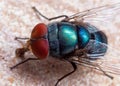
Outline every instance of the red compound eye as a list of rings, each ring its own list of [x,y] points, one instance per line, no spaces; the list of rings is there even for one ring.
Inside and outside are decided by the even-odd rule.
[[[41,37],[47,34],[47,27],[44,23],[40,23],[36,25],[33,30],[31,34],[31,38],[35,38],[36,39]]]
[[[41,38],[47,34],[47,26],[45,24],[41,23],[40,23],[36,25],[33,30],[31,34],[31,39],[34,39],[32,40],[31,41],[31,47],[33,54],[37,57],[41,59],[45,59],[48,55],[49,51],[49,47],[48,40],[43,38]]]
[[[31,43],[31,48],[34,55],[39,58],[41,59],[45,59],[48,55],[49,51],[48,42],[46,39],[42,39],[34,41]]]

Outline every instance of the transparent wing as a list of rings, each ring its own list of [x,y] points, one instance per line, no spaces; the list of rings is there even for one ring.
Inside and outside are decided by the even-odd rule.
[[[100,31],[100,30],[91,24],[87,23],[84,23],[87,25],[85,25],[90,34],[93,33]]]
[[[108,49],[106,53],[105,52],[104,56],[100,56],[102,57],[96,61],[92,62],[99,65],[100,65],[100,66],[103,70],[107,72],[116,74],[120,75],[120,52],[118,50],[111,47],[103,43],[99,42],[99,44],[101,47],[100,48],[103,48],[108,47]],[[96,51],[101,52],[98,50],[103,50],[101,49],[97,48],[99,49],[96,49],[95,53]],[[88,57],[93,57],[89,55],[88,55]]]
[[[76,21],[82,21],[80,20],[93,22],[96,21],[104,21],[104,22],[109,19],[110,20],[111,20],[115,17],[114,16],[119,14],[120,12],[120,3],[117,3],[115,4],[102,6],[90,9],[80,12],[77,13],[70,16],[69,15],[69,19],[67,20],[71,20],[72,19]]]
[[[111,74],[120,75],[120,52],[113,48],[112,48],[106,44],[100,42],[96,42],[102,47],[95,49],[91,48],[90,45],[86,46],[88,47],[86,48],[93,49],[92,52],[97,53],[104,51],[100,48],[104,48],[108,47],[108,49],[106,53],[103,53],[99,55],[100,54],[87,54],[86,56],[76,57],[71,58],[70,61],[75,62],[76,64],[85,66],[96,69],[109,74],[109,73]],[[90,40],[95,43],[93,44],[96,45],[95,42],[96,44],[95,40]],[[95,60],[95,59],[93,61],[93,57],[94,58],[99,58]]]
[[[99,42],[94,41],[96,40],[91,40],[91,43],[86,46],[86,50],[91,50],[92,54],[87,53],[86,55],[78,57],[75,57],[69,58],[69,60],[76,63],[76,64],[85,66],[99,70],[105,73],[105,72],[108,73],[119,75],[120,75],[120,54],[119,50],[115,49],[111,47],[106,44]],[[115,16],[120,14],[120,3],[116,3],[116,4],[109,5],[98,7],[83,11],[84,12],[80,12],[73,15],[69,16],[68,20],[72,21],[76,21],[81,22],[79,21],[90,22],[88,21],[92,22],[97,21],[97,22],[102,21],[109,21],[111,22],[114,17]],[[98,29],[96,27],[92,26],[89,25],[89,23],[85,25],[90,28],[88,29],[90,33],[93,33],[98,31]],[[98,48],[91,46],[91,44],[96,45],[94,46],[98,46],[99,43],[99,48],[97,47]],[[106,52],[106,50],[103,49],[105,49],[108,48]],[[92,60],[95,59],[97,60]]]
[[[90,59],[103,58],[100,56],[104,56],[106,53],[107,50],[108,52],[108,45],[104,43],[98,42],[100,41],[90,40],[86,47],[85,48],[87,51],[87,57],[92,58]]]

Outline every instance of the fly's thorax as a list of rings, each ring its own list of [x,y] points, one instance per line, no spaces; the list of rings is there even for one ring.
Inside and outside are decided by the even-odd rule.
[[[52,23],[48,25],[48,36],[50,51],[50,55],[56,57],[61,57],[69,53],[74,51],[76,47],[78,42],[77,33],[76,26],[68,22],[54,22],[56,23]]]

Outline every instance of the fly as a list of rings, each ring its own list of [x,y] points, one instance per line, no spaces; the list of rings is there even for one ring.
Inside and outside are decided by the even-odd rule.
[[[63,18],[63,19],[57,22],[54,22],[50,23],[47,25],[43,23],[40,23],[35,26],[32,31],[31,34],[30,38],[25,38],[17,37],[14,39],[18,40],[22,39],[27,40],[26,44],[21,48],[16,49],[16,53],[15,51],[17,57],[24,57],[24,55],[27,51],[31,51],[37,58],[30,58],[26,59],[19,63],[11,67],[11,69],[13,69],[18,66],[28,61],[33,60],[39,60],[46,59],[48,56],[49,55],[60,60],[62,60],[68,62],[72,65],[73,69],[73,71],[72,71],[67,74],[63,76],[56,82],[55,86],[57,86],[59,82],[76,71],[77,67],[77,65],[84,65],[82,66],[93,68],[100,71],[105,75],[112,79],[113,79],[113,75],[112,77],[109,73],[120,75],[120,58],[117,58],[118,55],[120,55],[118,51],[116,51],[108,45],[108,38],[104,32],[100,30],[89,22],[86,22],[88,18],[89,19],[95,19],[95,17],[106,19],[110,17],[106,15],[113,15],[118,13],[120,9],[120,3],[118,3],[116,4],[103,6],[91,9],[81,12],[74,14],[70,16],[65,15],[61,15],[56,17],[50,18],[48,18],[41,13],[34,7],[32,8],[36,13],[36,14],[41,16],[47,20],[49,21],[54,20],[61,18]],[[110,57],[109,58],[106,54],[108,53]],[[101,14],[105,11],[106,11],[105,14]],[[111,13],[111,12],[113,11],[117,11],[113,13]]]

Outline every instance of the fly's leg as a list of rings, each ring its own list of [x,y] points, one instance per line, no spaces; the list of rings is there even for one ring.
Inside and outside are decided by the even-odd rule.
[[[22,64],[31,60],[40,60],[37,58],[29,58],[27,59],[26,59],[15,65],[9,68],[11,69],[11,70],[21,65]]]
[[[97,66],[98,68],[103,74],[111,79],[115,78],[114,77],[108,74],[98,65]]]
[[[16,37],[13,39],[16,40],[24,47],[24,43],[20,40],[28,40],[30,38],[26,38]]]
[[[29,38],[25,38],[15,37],[15,41],[16,39],[22,46],[22,48],[17,48],[15,52],[17,58],[18,57],[24,57],[25,52],[29,51],[30,41],[30,39]],[[26,40],[28,41],[24,44],[23,44],[21,40]]]
[[[83,57],[81,59],[79,58],[78,57],[79,61],[77,61],[81,63],[79,64],[85,66],[84,64],[86,64],[86,68],[87,67],[93,68],[102,72],[103,74],[111,79],[115,78],[111,76],[112,75],[107,74],[107,72],[103,70],[99,64],[93,63],[89,61],[90,60]]]
[[[115,78],[114,77],[108,74],[107,73],[107,72],[103,70],[99,64],[93,63],[88,60],[87,61],[83,60],[85,61],[81,61],[81,63],[89,65],[86,67],[90,67],[100,71],[106,76],[110,78],[111,79]]]
[[[79,65],[81,65],[86,67],[93,68],[102,72],[103,74],[111,79],[115,78],[111,76],[112,75],[107,74],[107,72],[103,70],[99,64],[93,63],[88,60],[89,59],[81,58],[83,59],[77,58],[79,59],[75,62],[79,62]],[[74,61],[75,61],[75,60],[74,59]],[[84,65],[84,64],[85,64],[86,65]]]
[[[113,79],[113,77],[111,75],[107,74],[107,72],[103,70],[99,64],[92,62],[90,60],[86,53],[87,52],[86,49],[81,49],[83,50],[77,50],[73,53],[76,57],[77,55],[77,59],[76,59],[69,58],[69,61],[76,63],[74,62],[78,62],[79,65],[81,65],[85,66],[86,64],[87,67],[93,68],[98,70],[102,72],[103,74],[111,79]],[[84,64],[85,64],[85,65],[84,65]]]
[[[24,54],[31,49],[29,49],[30,45],[30,41],[33,40],[39,40],[37,39],[31,39],[27,38],[15,37],[15,41],[16,40],[21,43],[23,47],[21,48],[17,48],[15,52],[16,56],[16,57],[23,58],[24,58]],[[25,59],[19,63],[9,68],[11,69],[11,70],[24,63],[31,60],[40,60],[37,58],[29,58]],[[22,44],[21,40],[27,40],[26,44]]]
[[[21,43],[23,47],[21,48],[17,48],[15,52],[16,56],[17,57],[24,58],[24,54],[28,51],[29,51],[30,41],[30,39],[28,38],[14,37],[16,38],[14,39]],[[40,60],[37,58],[28,58],[26,59],[25,59],[22,61],[11,67],[10,68],[11,70],[17,67],[22,64],[31,60]],[[26,44],[22,44],[21,40],[27,40]]]
[[[56,86],[57,86],[59,82],[65,78],[73,73],[77,70],[77,66],[74,62],[70,62],[73,68],[73,71],[70,72],[59,79],[58,80],[55,85]]]
[[[27,38],[15,37],[15,40],[20,40],[18,39],[23,40],[28,40],[30,38]]]
[[[37,16],[39,15],[43,17],[44,18],[49,21],[54,20],[60,18],[65,18],[62,20],[67,20],[68,18],[68,16],[66,15],[62,15],[50,18],[49,18],[45,16],[40,12],[38,11],[36,7],[32,7],[32,9],[36,12]]]

